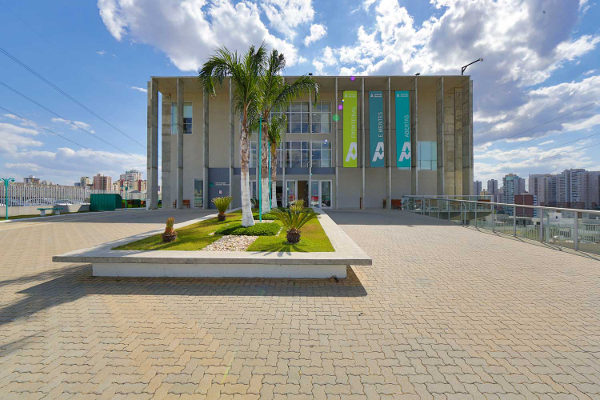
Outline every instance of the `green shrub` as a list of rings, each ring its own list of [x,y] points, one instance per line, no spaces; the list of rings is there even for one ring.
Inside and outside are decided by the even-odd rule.
[[[227,196],[223,197],[216,197],[212,199],[212,201],[215,206],[216,207],[220,214],[224,214],[225,212],[228,208],[232,200],[232,196]]]
[[[302,208],[303,202],[299,203],[297,202],[291,205],[289,209],[283,210],[276,209],[271,211],[281,222],[287,230],[287,236],[288,242],[293,244],[299,242],[301,233],[300,229],[308,222],[318,216],[311,208]]]
[[[263,213],[262,218],[264,220],[275,220],[278,218],[271,212],[267,212],[269,213]],[[259,216],[258,212],[254,212],[253,216],[255,220],[259,218]]]
[[[217,230],[214,234],[225,235],[237,235],[260,236],[272,236],[278,234],[280,229],[280,225],[274,222],[269,223],[258,223],[252,226],[248,227],[242,227],[240,223],[237,223],[233,225],[223,227]]]

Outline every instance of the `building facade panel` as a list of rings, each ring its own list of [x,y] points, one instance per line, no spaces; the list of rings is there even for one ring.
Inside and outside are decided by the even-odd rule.
[[[302,198],[314,206],[345,208],[382,208],[390,193],[393,200],[407,194],[470,194],[472,170],[472,93],[469,77],[413,76],[371,77],[314,77],[321,87],[319,101],[313,105],[310,95],[293,101],[286,110],[288,121],[283,143],[278,150],[277,195],[284,205],[295,198]],[[205,98],[196,77],[155,77],[162,100],[160,104],[162,119],[160,138],[162,200],[165,207],[172,207],[181,185],[183,192],[183,204],[195,207],[211,207],[210,199],[218,195],[233,195],[233,207],[240,206],[240,115],[232,109],[229,80],[218,87],[216,96]],[[408,91],[410,110],[410,168],[397,169],[400,154],[396,151],[396,91]],[[344,167],[343,96],[345,91],[357,91],[356,140],[356,167]],[[383,118],[378,117],[383,128],[384,154],[383,166],[372,165],[372,153],[370,143],[371,133],[369,95],[371,91],[381,92]],[[181,127],[183,134],[183,150],[179,150],[173,115],[178,109],[176,103],[178,78],[182,83],[183,93]],[[258,133],[251,132],[251,192],[256,197],[258,151]],[[183,155],[183,183],[178,182],[178,159]],[[284,77],[292,82],[297,77]]]

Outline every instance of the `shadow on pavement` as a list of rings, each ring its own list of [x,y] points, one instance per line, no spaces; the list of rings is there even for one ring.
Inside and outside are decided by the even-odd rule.
[[[48,278],[52,279],[18,292],[27,296],[0,309],[0,326],[21,318],[25,318],[46,309],[62,304],[71,302],[88,295],[147,295],[166,296],[172,295],[183,296],[269,296],[324,297],[357,297],[366,296],[367,292],[352,269],[348,266],[348,277],[344,279],[285,279],[195,278],[115,278],[93,277],[89,263],[65,268],[59,271],[46,272],[41,274],[2,282],[5,286],[12,283],[16,284]]]

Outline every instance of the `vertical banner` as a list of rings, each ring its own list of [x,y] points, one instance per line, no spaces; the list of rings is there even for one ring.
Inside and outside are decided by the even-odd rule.
[[[369,91],[369,125],[370,147],[370,167],[384,167],[384,125],[383,102],[383,91]]]
[[[357,143],[357,91],[344,91],[343,96],[343,167],[357,167],[357,158],[358,154]]]
[[[400,169],[411,169],[411,153],[410,120],[410,112],[409,91],[395,91],[395,104],[396,136],[396,147],[397,167]]]

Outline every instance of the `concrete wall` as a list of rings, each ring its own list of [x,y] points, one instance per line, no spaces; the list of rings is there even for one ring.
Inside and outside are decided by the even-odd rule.
[[[40,206],[12,206],[8,207],[8,213],[9,217],[25,215],[40,215],[38,208],[48,208],[55,207],[50,205],[44,206],[38,205]],[[65,206],[61,206],[61,213],[73,213],[83,211],[89,211],[89,205],[74,204],[74,205]],[[0,220],[6,216],[6,210],[5,206],[0,206]],[[47,215],[54,212],[48,209],[46,212]]]
[[[368,77],[364,79],[364,105],[362,94],[363,78],[337,77],[314,77],[320,85],[320,100],[331,103],[332,116],[338,113],[337,133],[335,121],[331,121],[331,134],[286,134],[285,139],[289,141],[304,141],[329,140],[332,147],[332,168],[338,166],[337,187],[335,174],[322,175],[316,170],[311,176],[308,170],[300,175],[294,170],[284,171],[288,180],[332,180],[332,206],[338,192],[338,208],[359,208],[362,195],[364,208],[380,208],[387,195],[387,180],[390,172],[392,198],[398,198],[405,194],[467,194],[472,186],[468,183],[472,176],[472,89],[468,77],[391,76],[391,97],[387,88],[388,77]],[[240,153],[239,144],[241,126],[239,114],[232,114],[228,80],[217,90],[217,95],[204,102],[202,90],[195,78],[184,77],[184,102],[193,102],[193,134],[184,136],[183,157],[184,161],[183,198],[193,204],[194,179],[204,179],[205,205],[209,205],[210,197],[216,193],[207,176],[218,176],[221,184],[226,181],[228,191],[234,197],[233,206],[239,206],[240,189],[239,184]],[[170,205],[177,198],[177,136],[171,134],[171,104],[176,98],[176,78],[156,78],[162,97],[162,120],[161,139],[163,197]],[[409,170],[397,170],[396,165],[395,106],[393,93],[397,90],[409,90],[411,103],[411,133],[413,168]],[[371,89],[384,91],[384,117],[387,142],[385,168],[371,168],[369,149],[369,116],[368,93]],[[356,90],[358,94],[358,168],[343,168],[343,118],[337,107],[345,90]],[[417,148],[419,141],[436,141],[438,150],[438,170],[417,170],[418,155]],[[283,171],[277,175],[280,182],[283,178]],[[298,101],[310,101],[306,96]],[[337,94],[334,88],[337,78]],[[256,179],[252,172],[251,181]],[[291,81],[295,77],[285,77]]]

